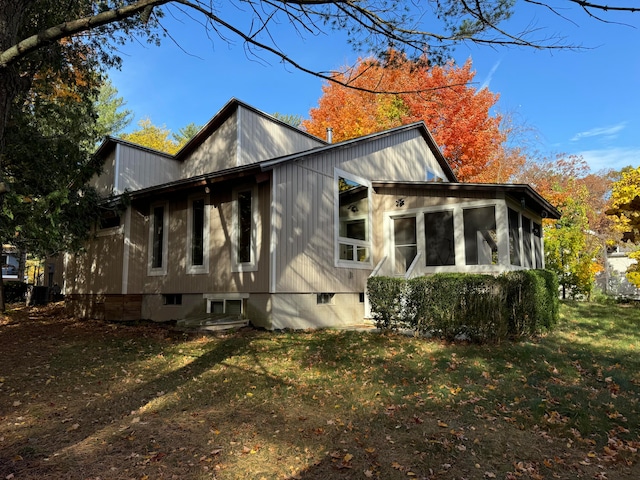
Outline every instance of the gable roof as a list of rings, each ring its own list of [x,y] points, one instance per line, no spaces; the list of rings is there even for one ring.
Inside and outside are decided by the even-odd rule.
[[[150,148],[109,135],[105,137],[103,141],[93,155],[97,157],[108,155],[115,147],[118,143],[129,147],[170,158],[178,160],[182,160],[192,152],[208,138],[214,132],[227,121],[232,114],[240,107],[250,111],[297,134],[305,136],[319,143],[328,145],[325,140],[310,134],[276,118],[254,107],[235,98],[232,98],[179,150],[175,154],[171,154]]]
[[[403,131],[416,130],[419,132],[428,144],[438,163],[443,170],[449,182],[457,182],[457,178],[451,167],[442,154],[439,148],[428,129],[424,121],[420,121],[380,132],[378,132],[337,143],[329,144],[309,150],[265,161],[260,163],[262,170],[265,171],[271,169],[280,164],[296,160],[300,160],[332,150],[336,149],[348,148],[358,144],[364,143],[388,136],[396,134]]]
[[[269,171],[288,162],[299,161],[334,150],[348,148],[401,132],[415,129],[422,135],[429,145],[436,159],[446,175],[449,182],[458,182],[455,174],[437,147],[424,122],[415,123],[333,144],[328,144],[305,151],[259,162],[252,164],[220,170],[143,189],[130,193],[131,198],[142,198],[152,195],[156,192],[163,191],[167,192],[180,190],[222,181],[254,175]],[[416,184],[425,183],[434,186],[434,182],[416,182]],[[467,184],[457,183],[455,184],[463,187]],[[450,183],[443,183],[440,185],[447,185]]]
[[[119,144],[135,149],[144,151],[167,158],[174,158],[174,155],[147,147],[112,136],[107,135],[92,156],[97,157],[106,156]]]
[[[212,117],[206,125],[202,127],[198,133],[187,142],[175,155],[176,159],[181,160],[192,152],[200,145],[214,132],[224,123],[228,120],[231,115],[240,107],[250,111],[274,123],[276,123],[296,133],[310,138],[325,145],[326,141],[286,123],[258,109],[235,98],[232,98]]]

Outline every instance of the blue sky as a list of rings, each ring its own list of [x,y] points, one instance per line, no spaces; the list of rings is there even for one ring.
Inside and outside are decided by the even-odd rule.
[[[537,27],[539,36],[562,36],[567,44],[584,47],[580,49],[558,51],[462,45],[457,47],[453,56],[459,64],[471,57],[477,88],[485,86],[501,96],[496,108],[513,116],[520,124],[525,125],[536,139],[535,148],[547,156],[561,153],[582,155],[594,172],[606,168],[619,169],[627,165],[640,166],[640,15],[626,14],[611,19],[618,23],[602,23],[578,11],[562,10],[563,18],[544,10],[518,3],[516,16],[506,26],[516,30],[520,25]],[[241,42],[231,37],[232,44],[205,33],[204,28],[190,20],[177,18],[170,14],[163,21],[174,39],[165,39],[159,48],[136,43],[123,47],[123,69],[110,73],[112,82],[135,115],[130,131],[140,119],[148,117],[155,123],[176,131],[189,123],[204,124],[231,98],[235,97],[268,113],[297,114],[306,118],[321,96],[322,80],[296,70],[264,52],[257,57],[246,53]],[[283,28],[280,46],[295,59],[310,68],[328,71],[352,63],[359,55],[344,43],[344,36],[338,33],[303,39]]]

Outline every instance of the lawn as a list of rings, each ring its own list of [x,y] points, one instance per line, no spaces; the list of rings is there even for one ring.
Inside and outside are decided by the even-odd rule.
[[[269,332],[250,330],[212,336],[186,334],[156,325],[81,321],[65,316],[61,305],[30,309],[16,308],[0,319],[0,479],[347,479],[356,478],[403,479],[516,479],[640,479],[640,404],[640,308],[634,306],[564,303],[560,328],[537,340],[486,346],[451,344],[400,335],[325,330],[312,332]]]

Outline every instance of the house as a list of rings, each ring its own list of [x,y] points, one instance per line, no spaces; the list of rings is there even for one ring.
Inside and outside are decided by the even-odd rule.
[[[3,280],[18,280],[18,271],[20,267],[20,253],[13,245],[2,245],[2,276]]]
[[[544,266],[541,219],[559,217],[558,211],[527,185],[460,184],[422,121],[333,145],[288,125],[234,98],[176,155],[168,155],[109,137],[95,154],[104,159],[104,171],[93,183],[112,202],[128,191],[127,207],[119,213],[109,209],[84,253],[61,257],[54,278],[63,288],[68,306],[78,315],[116,320],[145,318],[160,321],[219,314],[242,315],[258,326],[270,329],[360,325],[367,314],[365,288],[369,275],[417,276],[437,272],[498,272]]]
[[[635,250],[635,245],[623,242],[614,246],[607,246],[603,249],[604,257],[604,269],[596,274],[596,286],[606,294],[626,298],[640,299],[640,289],[628,280],[626,274],[629,268],[638,262],[634,259],[629,257],[629,253]]]

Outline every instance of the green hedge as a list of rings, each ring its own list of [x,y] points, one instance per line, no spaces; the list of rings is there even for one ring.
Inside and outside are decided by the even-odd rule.
[[[506,338],[530,336],[551,328],[557,323],[559,303],[557,278],[552,272],[541,270],[512,271],[498,276],[474,274],[436,274],[407,280],[387,277],[375,277],[368,280],[368,293],[372,314],[378,328],[385,330],[412,329],[418,332],[450,340],[464,338],[475,341],[499,341]]]
[[[27,287],[28,288],[26,283],[17,281],[7,281],[4,285],[5,303],[15,303],[24,302],[26,298]]]

